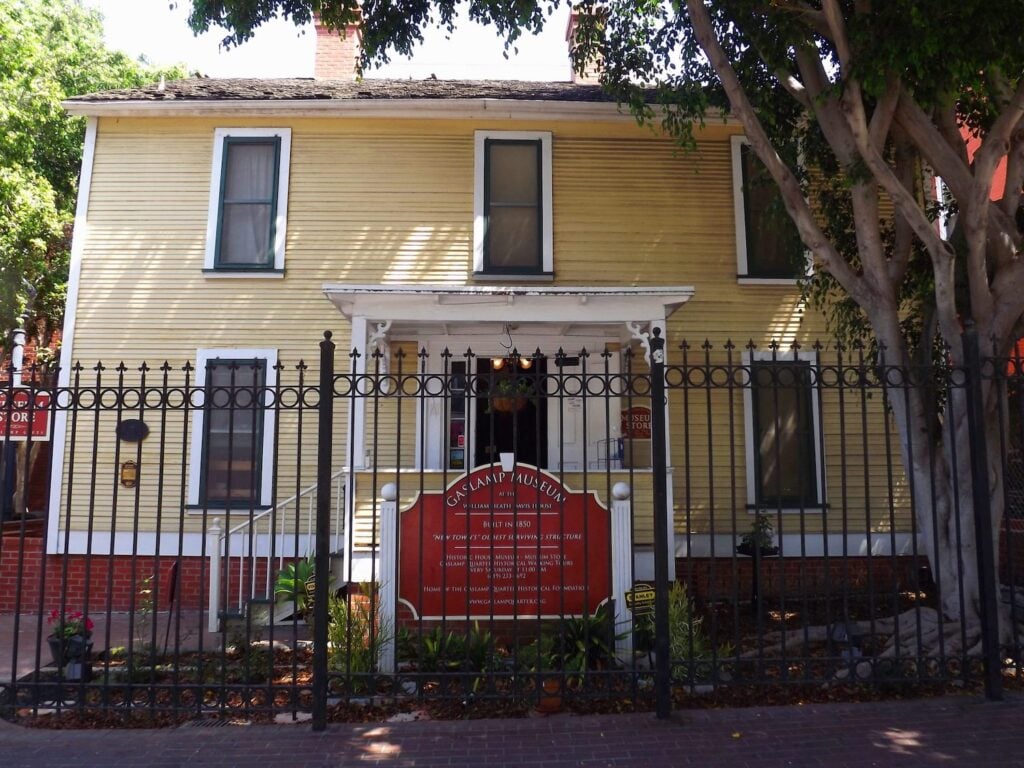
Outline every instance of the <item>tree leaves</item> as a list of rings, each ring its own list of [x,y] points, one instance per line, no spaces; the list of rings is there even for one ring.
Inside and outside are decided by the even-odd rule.
[[[104,46],[101,17],[73,0],[0,0],[0,337],[9,345],[7,333],[34,294],[32,328],[38,329],[38,342],[45,346],[62,321],[71,236],[86,121],[66,115],[60,102],[69,96],[109,88],[138,86],[156,79],[162,74]],[[166,76],[179,77],[185,73],[180,67],[163,71]]]

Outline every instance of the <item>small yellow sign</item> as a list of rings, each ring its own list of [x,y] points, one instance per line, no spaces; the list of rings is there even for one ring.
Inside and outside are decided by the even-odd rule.
[[[633,588],[625,593],[625,599],[627,608],[635,615],[646,615],[654,613],[655,590],[653,585],[646,583],[636,583]]]

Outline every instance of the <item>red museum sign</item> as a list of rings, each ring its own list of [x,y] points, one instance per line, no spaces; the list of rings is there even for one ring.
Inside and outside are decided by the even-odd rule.
[[[412,609],[417,618],[504,619],[590,615],[611,595],[610,514],[594,493],[571,491],[550,474],[530,465],[517,465],[510,473],[497,464],[480,467],[452,482],[445,491],[425,492],[399,516],[398,598]]]
[[[48,441],[50,434],[50,393],[38,391],[34,393],[34,408],[29,407],[31,392],[28,388],[15,388],[11,390],[0,390],[0,443],[8,438],[17,441],[29,438],[29,429],[31,425],[31,439],[35,441]],[[13,391],[13,403],[8,407],[8,393]],[[11,421],[8,427],[8,417]]]
[[[650,407],[645,406],[635,406],[621,411],[621,430],[623,437],[634,439],[651,439],[652,416]]]

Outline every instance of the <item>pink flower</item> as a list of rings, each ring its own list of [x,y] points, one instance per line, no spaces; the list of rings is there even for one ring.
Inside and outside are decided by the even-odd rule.
[[[54,609],[48,613],[48,622],[52,627],[53,634],[68,637],[75,635],[86,635],[92,632],[95,623],[80,610],[66,612],[63,617],[59,609]]]

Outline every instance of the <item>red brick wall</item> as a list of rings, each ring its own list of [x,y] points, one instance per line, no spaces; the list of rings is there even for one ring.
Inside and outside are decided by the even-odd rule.
[[[354,26],[348,27],[344,38],[337,32],[317,23],[316,28],[317,36],[314,75],[316,79],[342,79],[353,80],[355,76],[355,68],[360,49],[358,27]]]
[[[777,596],[783,587],[788,595],[821,595],[829,591],[867,592],[869,580],[876,593],[913,587],[917,569],[926,565],[923,557],[872,558],[869,571],[867,558],[850,558],[845,565],[840,558],[762,559],[760,588],[761,596]],[[159,572],[159,610],[167,609],[173,557],[139,556],[133,562],[130,556],[114,556],[111,575],[111,557],[93,555],[88,570],[85,555],[68,555],[65,605],[76,610],[84,606],[87,569],[90,579],[88,605],[104,611],[109,593],[114,612],[132,609],[132,599],[145,577]],[[59,606],[64,576],[63,556],[42,554],[42,538],[26,537],[23,547],[16,532],[0,537],[0,613],[14,611],[19,590],[21,594],[20,608],[24,613],[39,610],[40,565],[46,567],[44,610]],[[734,565],[731,558],[677,558],[677,579],[691,584],[692,594],[700,600],[722,599],[735,593],[745,599],[750,593],[754,561],[747,557],[738,557]],[[183,608],[198,608],[207,601],[206,559],[185,556],[180,560],[178,600]],[[1006,520],[1000,548],[1002,580],[1008,583],[1011,569],[1016,584],[1024,584],[1024,520]],[[238,564],[233,561],[228,589],[232,596],[237,595]],[[266,584],[266,568],[261,562],[256,571],[258,591]],[[242,573],[247,585],[247,566]]]
[[[818,595],[846,593],[867,593],[869,589],[877,593],[891,592],[896,588],[909,589],[915,585],[918,569],[926,564],[925,557],[880,557],[869,559],[864,557],[849,558],[844,562],[840,557],[782,558],[762,558],[758,591],[762,597],[778,596],[784,591],[786,595]],[[703,601],[717,601],[730,598],[734,594],[749,600],[753,581],[754,559],[744,556],[735,558],[735,565],[731,558],[678,558],[676,562],[676,579],[690,585],[692,596]]]
[[[108,595],[111,601],[110,611],[126,611],[138,607],[138,591],[146,577],[159,573],[158,610],[167,610],[169,603],[172,568],[176,558],[169,556],[158,558],[147,556],[132,557],[95,555],[87,559],[85,555],[69,555],[66,562],[62,555],[42,555],[42,538],[26,538],[24,547],[20,547],[18,535],[7,535],[0,542],[0,613],[15,611],[19,589],[21,596],[20,611],[33,613],[39,609],[40,581],[40,565],[46,564],[44,610],[60,607],[62,591],[65,605],[72,609],[83,609],[87,596],[89,609],[106,610]],[[177,601],[183,609],[196,609],[206,604],[208,592],[208,560],[200,557],[182,557],[179,565]],[[232,559],[228,589],[230,596],[236,598],[238,593],[238,561]],[[257,592],[266,591],[266,563],[258,563],[256,568]],[[248,593],[248,563],[243,569],[244,592]],[[149,587],[156,592],[157,583],[155,578]],[[19,570],[19,556],[23,556],[23,566]],[[89,580],[88,596],[86,592],[86,576]]]

